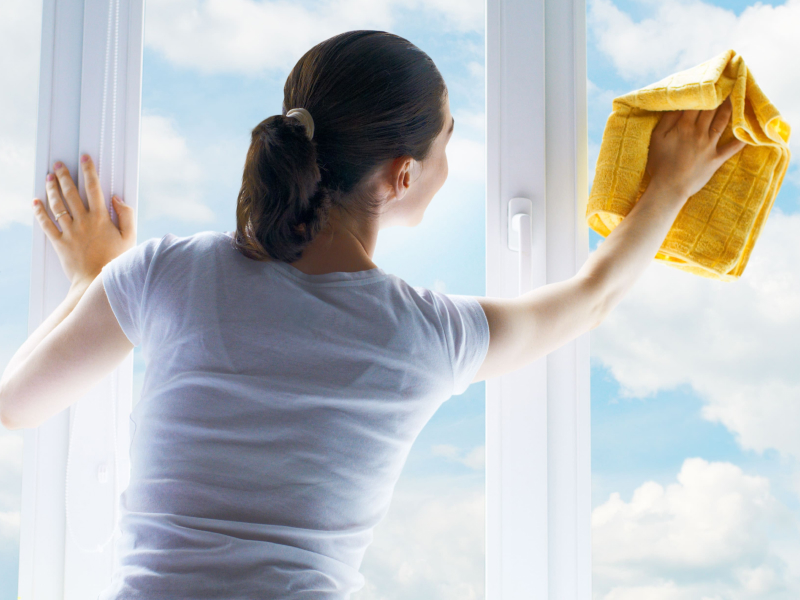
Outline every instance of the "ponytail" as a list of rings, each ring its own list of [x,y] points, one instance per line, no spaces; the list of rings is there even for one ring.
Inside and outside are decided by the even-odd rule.
[[[292,263],[300,258],[305,247],[324,226],[331,206],[332,193],[318,185],[321,179],[315,143],[307,137],[303,124],[294,118],[277,115],[265,119],[253,129],[244,169],[237,207],[237,222],[246,224],[246,230],[237,229],[236,243],[240,251],[250,258],[261,260],[275,259]]]

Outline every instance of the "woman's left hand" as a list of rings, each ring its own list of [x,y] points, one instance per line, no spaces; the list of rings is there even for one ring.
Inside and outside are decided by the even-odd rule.
[[[91,283],[107,263],[135,245],[136,227],[133,208],[121,202],[116,196],[112,197],[113,205],[118,215],[119,228],[115,225],[107,208],[93,161],[88,155],[82,155],[80,166],[83,172],[88,204],[88,210],[84,205],[67,168],[60,162],[54,163],[54,174],[48,174],[46,184],[47,197],[54,216],[64,213],[57,218],[62,231],[57,227],[39,199],[34,199],[34,210],[38,221],[55,248],[65,273],[73,286]]]

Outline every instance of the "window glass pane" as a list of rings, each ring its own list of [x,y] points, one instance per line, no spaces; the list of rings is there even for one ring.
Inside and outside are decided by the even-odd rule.
[[[346,30],[377,29],[401,34],[430,55],[444,76],[456,125],[448,147],[449,177],[417,227],[382,230],[373,260],[380,267],[414,285],[454,294],[485,294],[484,121],[484,6],[480,0],[455,3],[339,0],[284,3],[247,0],[231,5],[209,2],[148,0],[145,27],[139,241],[172,233],[181,237],[205,230],[235,231],[235,205],[251,129],[266,117],[280,113],[285,79],[296,60],[316,43]],[[385,520],[377,527],[360,569],[368,583],[354,598],[450,598],[467,599],[484,597],[484,386],[482,382],[446,402],[427,424],[412,448]],[[134,401],[140,398],[145,366],[139,347],[134,352]]]
[[[0,290],[0,370],[4,370],[12,356],[27,338],[33,216],[32,201],[40,46],[41,2],[26,0],[4,0],[0,22],[0,77],[3,83],[0,87]],[[6,431],[0,425],[0,600],[16,600],[17,594],[22,456],[22,431]]]
[[[800,354],[800,182],[796,141],[790,140],[793,157],[779,193],[742,277],[733,283],[710,280],[653,263],[623,301],[591,336],[592,359],[593,579],[595,599],[796,598],[800,592],[798,517],[800,513],[800,435],[800,371],[797,358]],[[796,24],[800,22],[800,5],[792,2],[755,2],[744,0],[645,3],[626,0],[587,1],[590,169],[594,169],[612,99],[705,61],[730,48],[740,53],[761,89],[792,125],[800,126],[799,78],[781,57],[797,56]],[[592,232],[592,250],[602,239]]]

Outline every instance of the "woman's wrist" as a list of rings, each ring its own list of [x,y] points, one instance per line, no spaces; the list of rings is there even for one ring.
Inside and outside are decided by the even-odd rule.
[[[659,178],[650,180],[640,202],[647,196],[647,201],[656,202],[666,210],[681,209],[691,195],[683,184],[664,178]]]
[[[96,274],[93,278],[86,277],[76,278],[72,280],[68,292],[68,296],[72,296],[76,298],[76,303],[84,293],[85,293],[89,286],[97,276]]]

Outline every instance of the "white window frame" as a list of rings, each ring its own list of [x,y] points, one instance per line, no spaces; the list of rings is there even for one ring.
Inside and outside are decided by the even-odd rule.
[[[486,10],[487,296],[514,297],[520,292],[520,252],[509,250],[509,201],[521,197],[531,200],[531,244],[527,275],[534,287],[571,278],[588,257],[588,230],[585,219],[588,190],[585,0],[488,0]],[[591,599],[591,485],[589,332],[523,369],[486,383],[486,596],[487,600],[543,599]]]
[[[519,293],[521,259],[528,288],[571,278],[588,256],[588,229],[584,218],[588,193],[585,0],[486,0],[487,296],[513,297]],[[509,376],[486,381],[486,599],[591,599],[589,333]],[[66,531],[66,467],[70,433],[90,442],[74,446],[70,459],[70,520],[73,529],[86,534],[83,544],[104,539],[129,475],[127,458],[134,354],[70,409],[24,433],[24,451],[19,596],[23,600],[65,600],[93,598],[109,583],[114,560],[112,543],[99,552],[85,552]],[[102,161],[101,180],[108,201],[114,171],[114,191],[137,209],[144,0],[43,0],[42,39],[35,180],[35,196],[45,198],[44,179],[53,160],[61,160],[76,174],[79,154],[85,152]],[[62,300],[69,286],[56,255],[40,227],[34,225],[29,328],[32,333]],[[514,212],[529,212],[530,236],[512,235],[512,241],[523,240],[522,252],[509,249],[509,200],[526,197],[531,203],[516,201]],[[108,22],[119,36],[119,48],[106,59]],[[106,93],[106,125],[101,124],[104,85]],[[100,469],[111,475],[103,484]]]
[[[128,485],[129,417],[132,399],[133,353],[128,354],[119,367],[70,408],[53,417],[36,429],[24,430],[19,582],[20,600],[84,600],[97,597],[110,580],[113,564],[113,543],[107,543],[101,552],[84,551],[104,541],[111,533],[120,492]],[[54,161],[61,160],[76,177],[79,155],[87,151],[99,166],[101,183],[108,205],[113,190],[137,210],[143,16],[143,0],[43,0],[34,196],[45,199],[44,179]],[[70,285],[57,256],[38,223],[34,227],[28,329],[31,334],[63,300]],[[69,497],[71,530],[78,532],[74,537],[67,533],[66,493]],[[70,449],[70,433],[82,441]],[[69,486],[67,479],[67,458],[70,451]],[[83,196],[82,176],[78,183]]]

